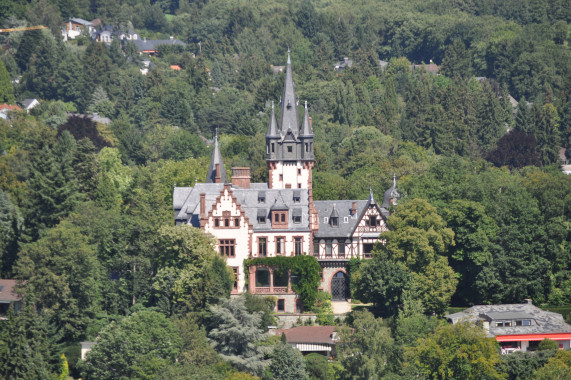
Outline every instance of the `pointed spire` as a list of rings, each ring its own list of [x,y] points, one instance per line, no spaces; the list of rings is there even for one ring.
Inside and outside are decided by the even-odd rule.
[[[313,132],[311,124],[309,118],[308,108],[307,105],[307,101],[305,101],[304,115],[301,134],[303,136],[313,136]]]
[[[297,107],[295,106],[296,102],[296,98],[292,71],[291,66],[291,60],[288,48],[288,59],[286,69],[286,75],[282,100],[281,117],[279,126],[282,131],[290,124],[294,130],[299,128],[299,123]]]
[[[226,172],[224,166],[218,143],[217,130],[214,140],[214,149],[212,155],[211,160],[206,179],[206,183],[227,183],[228,181]]]
[[[268,137],[279,136],[277,125],[276,117],[275,114],[274,103],[272,100],[272,103],[270,121],[268,128],[267,135]]]
[[[400,197],[396,184],[396,173],[393,173],[393,185],[386,191],[384,195],[383,200],[381,207],[388,209],[392,206],[396,206],[398,204],[398,200]]]

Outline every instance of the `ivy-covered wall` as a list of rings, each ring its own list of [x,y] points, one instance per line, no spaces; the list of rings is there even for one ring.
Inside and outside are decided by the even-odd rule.
[[[244,260],[244,265],[245,273],[248,274],[250,266],[262,265],[274,268],[279,274],[291,271],[291,275],[297,277],[297,281],[292,282],[292,290],[296,292],[299,297],[302,301],[305,308],[310,309],[314,306],[316,299],[319,285],[321,277],[320,276],[321,267],[315,258],[311,256],[301,256],[287,257],[280,256],[276,257],[258,258],[248,260]]]

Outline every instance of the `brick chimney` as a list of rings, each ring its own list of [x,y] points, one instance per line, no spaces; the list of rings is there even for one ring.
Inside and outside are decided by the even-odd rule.
[[[201,227],[204,227],[206,220],[205,200],[205,193],[200,193],[200,223]]]
[[[232,187],[239,187],[245,189],[249,189],[251,180],[250,171],[250,167],[232,167]]]

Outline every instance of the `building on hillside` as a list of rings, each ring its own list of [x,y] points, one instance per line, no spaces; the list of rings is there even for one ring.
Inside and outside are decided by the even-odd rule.
[[[7,279],[0,279],[0,319],[5,316],[9,309],[11,305],[14,307],[14,312],[17,313],[19,312],[21,305],[21,297],[16,293],[15,288],[17,284],[17,280]]]
[[[168,40],[147,40],[146,38],[140,39],[135,39],[133,40],[139,54],[146,53],[144,54],[154,55],[158,51],[158,47],[162,45],[173,45],[177,46],[186,47],[185,43],[171,36]]]
[[[314,163],[314,135],[307,104],[300,108],[296,97],[290,58],[288,54],[279,123],[273,103],[266,138],[266,160],[269,172],[269,183],[251,183],[250,168],[232,168],[232,178],[228,179],[216,136],[210,165],[205,183],[198,183],[193,187],[175,187],[173,194],[174,217],[176,225],[187,224],[197,227],[214,236],[217,242],[216,248],[233,269],[237,279],[232,294],[238,294],[248,291],[254,294],[272,295],[277,297],[277,312],[300,312],[303,308],[292,288],[292,277],[265,266],[250,266],[248,274],[244,273],[244,260],[261,257],[313,255],[322,267],[321,289],[331,292],[335,301],[346,302],[349,298],[349,281],[345,268],[350,258],[368,258],[373,245],[385,230],[391,204],[396,204],[398,193],[395,180],[379,206],[371,190],[368,200],[313,201],[312,170]]]
[[[10,118],[10,114],[18,112],[23,110],[18,105],[14,105],[5,103],[1,104],[0,105],[0,118],[7,120]]]
[[[337,326],[299,326],[288,329],[276,329],[273,333],[276,335],[285,335],[286,342],[299,350],[302,354],[306,355],[312,353],[318,353],[328,357],[336,356],[335,344],[340,340],[339,334],[336,331]]]
[[[337,73],[338,73],[345,69],[351,68],[354,62],[347,57],[343,57],[345,58],[343,60],[336,63],[335,62],[334,69]]]
[[[33,98],[25,98],[21,103],[22,106],[24,110],[28,113],[30,112],[30,110],[40,105],[40,103],[37,99]]]
[[[81,35],[85,31],[90,35],[95,32],[95,27],[94,23],[80,18],[69,18],[61,27],[61,31],[64,41],[67,41],[69,39],[74,39]]]
[[[561,314],[545,311],[533,305],[530,299],[524,304],[480,305],[474,306],[463,311],[445,316],[448,320],[454,324],[461,322],[474,323],[481,326],[488,337],[493,337],[498,341],[503,353],[510,353],[516,351],[532,351],[536,349],[541,341],[545,339],[555,340],[559,345],[559,349],[569,349],[571,342],[571,326],[565,322]]]

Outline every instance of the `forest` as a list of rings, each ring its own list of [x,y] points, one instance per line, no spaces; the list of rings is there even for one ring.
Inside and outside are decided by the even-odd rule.
[[[569,48],[570,0],[287,0],[0,0],[0,29],[44,25],[45,29],[0,34],[0,103],[15,104],[34,97],[42,104],[28,112],[13,112],[0,121],[0,278],[21,280],[18,289],[24,300],[22,309],[0,321],[0,379],[235,379],[429,379],[547,379],[571,377],[571,356],[546,345],[535,354],[500,356],[495,344],[474,327],[448,324],[441,318],[451,306],[522,302],[526,297],[543,306],[571,306],[571,177],[561,173],[561,161],[571,150],[571,52]],[[279,108],[288,49],[300,104],[307,101],[315,135],[314,199],[367,199],[370,187],[380,199],[396,175],[401,200],[389,219],[385,245],[377,245],[372,260],[349,262],[352,297],[371,307],[355,311],[343,322],[333,320],[326,295],[319,293],[314,309],[321,324],[339,324],[341,342],[335,360],[301,354],[266,331],[274,323],[274,300],[245,296],[229,299],[234,276],[214,249],[212,239],[196,229],[173,226],[172,187],[205,181],[212,147],[207,143],[217,132],[226,167],[250,165],[254,182],[268,181],[264,148],[272,101]],[[132,41],[95,42],[85,35],[63,42],[60,28],[68,18],[99,19],[119,32],[134,29],[143,39],[179,39],[187,46],[162,45],[154,57],[138,53]],[[79,359],[79,341],[98,341],[85,361]],[[347,57],[353,64],[338,71],[333,68]],[[147,74],[142,75],[143,59],[152,61]],[[86,116],[96,114],[109,120],[107,124]]]

